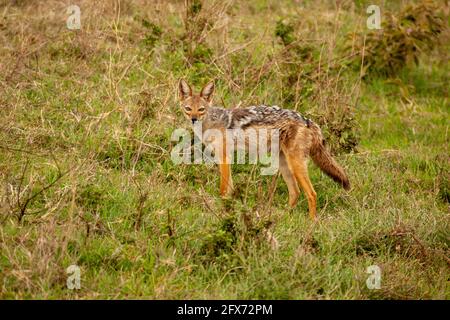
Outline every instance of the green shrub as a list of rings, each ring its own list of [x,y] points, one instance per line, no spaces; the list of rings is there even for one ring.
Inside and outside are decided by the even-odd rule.
[[[289,45],[295,41],[294,28],[293,24],[280,19],[277,22],[275,30],[275,36],[279,37],[282,42],[285,46]]]
[[[200,260],[204,263],[210,263],[219,262],[228,265],[237,263],[237,257],[236,253],[246,254],[246,250],[251,247],[251,243],[257,243],[261,244],[266,231],[271,227],[272,223],[269,219],[260,219],[254,218],[254,215],[245,213],[232,213],[221,220],[216,227],[215,230],[211,230],[204,238],[199,253]]]
[[[349,38],[346,47],[346,51],[355,50],[359,53],[351,58],[351,64],[359,68],[362,60],[364,75],[371,74],[390,77],[395,75],[406,66],[418,64],[420,53],[428,52],[439,45],[440,41],[439,37],[446,27],[442,15],[439,11],[438,7],[431,1],[424,1],[419,4],[408,6],[397,14],[387,12],[382,23],[382,30],[373,30],[367,34],[361,33],[356,35],[356,43],[352,33]]]
[[[143,27],[147,29],[147,31],[143,41],[144,44],[147,48],[152,49],[154,48],[156,43],[161,37],[163,32],[162,31],[161,27],[146,19],[142,19],[141,22]]]

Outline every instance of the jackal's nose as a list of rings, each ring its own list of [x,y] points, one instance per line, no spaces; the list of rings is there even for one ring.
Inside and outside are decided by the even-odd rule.
[[[197,120],[197,118],[191,118],[192,124],[196,124],[195,123]]]

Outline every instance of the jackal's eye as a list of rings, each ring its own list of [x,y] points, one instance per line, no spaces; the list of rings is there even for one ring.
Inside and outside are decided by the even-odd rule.
[[[199,110],[197,111],[201,112],[204,112],[205,111],[205,107],[201,107],[197,109]]]
[[[192,111],[192,108],[189,106],[184,106],[184,109],[188,112]]]

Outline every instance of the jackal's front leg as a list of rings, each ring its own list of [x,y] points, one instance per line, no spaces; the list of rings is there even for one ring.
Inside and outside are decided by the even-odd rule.
[[[231,195],[233,191],[233,186],[231,174],[231,167],[229,163],[221,163],[219,164],[220,174],[220,193],[222,197],[226,197]]]
[[[231,195],[233,191],[233,186],[231,174],[231,163],[230,158],[227,152],[227,147],[225,134],[221,145],[216,149],[219,155],[220,185],[220,193],[222,197],[226,197]]]

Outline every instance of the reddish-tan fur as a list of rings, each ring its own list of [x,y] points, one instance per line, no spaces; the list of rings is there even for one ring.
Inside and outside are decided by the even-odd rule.
[[[279,169],[288,187],[289,193],[289,206],[294,207],[297,203],[300,192],[299,185],[305,194],[308,202],[310,218],[316,219],[316,201],[317,195],[308,176],[307,160],[310,156],[318,167],[346,190],[350,190],[350,183],[344,171],[337,163],[325,146],[323,137],[320,128],[313,122],[292,111],[273,107],[262,107],[258,109],[250,109],[242,108],[230,110],[211,107],[211,99],[214,89],[214,85],[211,81],[202,90],[199,95],[194,95],[191,88],[185,81],[181,80],[179,85],[180,97],[183,104],[182,108],[186,117],[192,121],[203,120],[204,129],[214,128],[224,131],[229,128],[237,125],[244,129],[249,128],[259,129],[263,128],[280,130],[280,154]],[[224,197],[230,195],[233,189],[230,161],[227,157],[225,138],[219,153],[220,157],[220,194]],[[218,117],[224,114],[229,117]],[[267,118],[260,116],[267,114]]]

